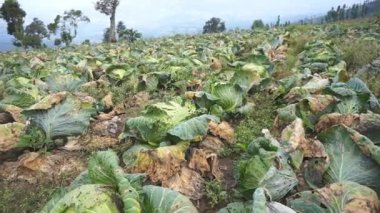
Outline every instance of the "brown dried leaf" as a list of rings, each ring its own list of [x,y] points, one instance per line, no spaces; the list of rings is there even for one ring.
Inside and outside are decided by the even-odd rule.
[[[20,123],[24,123],[24,119],[22,118],[21,113],[23,110],[23,109],[13,105],[3,105],[2,109],[0,111],[4,111],[6,114],[4,118],[4,121],[1,117],[0,120],[0,124],[3,123],[8,123],[16,121],[16,122]],[[0,113],[0,117],[1,115],[3,113]]]
[[[311,111],[314,113],[317,113],[322,111],[332,104],[336,103],[337,100],[336,100],[334,96],[328,95],[314,95],[303,100],[306,101],[307,101]]]
[[[205,150],[199,149],[192,149],[191,155],[188,163],[188,167],[198,172],[202,175],[202,177],[216,178],[216,179],[221,181],[223,177],[223,175],[219,167],[218,158],[216,154]]]
[[[219,59],[213,57],[211,60],[211,63],[210,68],[213,70],[220,70],[222,68],[222,64]]]
[[[61,92],[49,95],[44,98],[37,103],[31,106],[28,110],[46,110],[51,108],[65,99],[68,94],[65,90],[64,92]]]
[[[70,151],[76,151],[85,150],[90,151],[108,148],[117,144],[118,144],[118,140],[115,138],[105,136],[101,136],[90,134],[86,134],[88,135],[77,137],[68,138],[70,139],[62,149]]]
[[[207,160],[207,154],[204,150],[198,149],[192,149],[192,151],[189,162],[188,163],[188,167],[196,171],[201,172],[199,173],[203,176],[201,177],[206,177],[209,172],[211,172],[211,169],[209,164]]]
[[[204,193],[203,191],[205,182],[201,175],[194,171],[185,167],[184,166],[181,170],[170,178],[162,182],[162,186],[165,187],[172,189],[181,193],[187,196],[191,199],[196,200],[201,199]]]
[[[287,141],[289,145],[290,146],[285,148],[286,152],[291,152],[295,150],[300,150],[304,153],[304,157],[324,157],[328,156],[323,145],[320,141],[313,139],[306,139],[305,136],[305,131],[303,125],[302,119],[298,118],[297,118],[289,125],[282,131],[281,137],[281,141]]]
[[[340,124],[353,128],[357,127],[360,123],[360,115],[358,114],[350,114],[346,115],[338,113],[332,113],[321,116],[318,122],[315,126],[316,132],[320,132],[331,127],[335,125]]]
[[[0,165],[0,177],[1,177],[7,180],[25,180],[31,183],[34,183],[38,181],[38,176],[42,174],[45,179],[52,180],[62,175],[66,175],[72,173],[78,173],[85,169],[85,159],[83,159],[74,153],[64,152],[59,152],[52,154],[44,154],[33,152],[23,154],[19,157],[18,161],[14,162],[6,162]]]
[[[24,127],[24,125],[25,124],[13,122],[15,123],[0,124],[0,151],[5,152],[3,151],[8,151],[16,147],[17,142],[18,144],[19,139]]]
[[[104,96],[102,100],[101,100],[103,104],[104,104],[106,109],[111,109],[114,105],[112,99],[112,93],[108,93],[105,97]]]
[[[223,149],[224,148],[224,144],[223,143],[219,138],[211,136],[206,136],[206,137],[199,145],[200,148],[213,152],[217,153]]]
[[[235,135],[234,130],[228,123],[224,121],[219,124],[215,122],[211,121],[209,124],[209,129],[210,131],[213,135],[225,140],[229,143],[232,144],[235,142]]]
[[[150,180],[154,183],[162,182],[177,174],[181,169],[181,165],[185,160],[185,156],[184,152],[188,147],[188,143],[184,143],[171,146],[164,147],[160,147],[155,149],[142,150],[138,152],[137,159],[137,163],[132,167],[127,169],[134,173],[146,173]]]

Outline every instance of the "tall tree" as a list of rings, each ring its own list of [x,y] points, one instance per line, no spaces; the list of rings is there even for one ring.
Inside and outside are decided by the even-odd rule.
[[[48,32],[43,21],[39,20],[38,18],[34,18],[32,22],[28,25],[25,28],[24,35],[22,41],[23,46],[26,48],[30,47],[35,48],[41,48],[43,45],[42,40],[48,36]]]
[[[108,16],[110,16],[110,32],[109,41],[112,42],[116,42],[116,24],[115,19],[117,6],[119,5],[119,0],[100,0],[96,2],[95,9]]]
[[[57,15],[55,19],[54,18],[54,22],[49,24],[48,27],[50,34],[54,34],[55,36],[59,31],[60,33],[60,38],[55,39],[55,45],[59,46],[62,42],[63,43],[67,46],[69,46],[76,37],[77,35],[77,30],[80,22],[88,23],[90,20],[88,17],[83,14],[81,10],[72,10],[74,9],[67,11],[64,12],[63,16]]]
[[[20,5],[17,0],[5,0],[1,8],[0,7],[1,18],[3,18],[7,23],[7,31],[9,35],[13,35],[14,36],[16,40],[18,40],[22,39],[23,35],[23,29],[24,19],[26,15],[26,13],[20,6]]]
[[[211,33],[224,32],[226,30],[225,23],[219,18],[214,17],[212,18],[206,22],[203,28],[203,34],[207,33]]]

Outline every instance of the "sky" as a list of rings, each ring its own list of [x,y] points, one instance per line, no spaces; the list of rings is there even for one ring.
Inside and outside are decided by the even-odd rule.
[[[125,22],[128,28],[134,28],[141,32],[145,37],[156,37],[164,35],[170,35],[178,33],[200,33],[205,22],[212,17],[219,17],[225,21],[227,29],[242,28],[249,28],[253,20],[257,19],[261,19],[265,22],[275,22],[279,14],[282,21],[295,21],[307,17],[311,17],[321,15],[328,11],[331,7],[346,4],[348,6],[365,0],[269,0],[262,1],[254,0],[120,0],[120,4],[117,9],[116,20]],[[91,22],[80,26],[76,42],[80,42],[85,39],[89,39],[96,42],[102,39],[104,28],[109,27],[109,18],[95,10],[94,7],[96,0],[19,0],[20,5],[27,13],[25,24],[30,23],[34,17],[37,17],[47,24],[53,21],[54,17],[58,14],[63,14],[64,10],[79,9],[90,18]],[[6,34],[6,23],[0,19],[0,50],[6,50],[11,48],[11,37]],[[5,0],[0,0],[1,5]]]

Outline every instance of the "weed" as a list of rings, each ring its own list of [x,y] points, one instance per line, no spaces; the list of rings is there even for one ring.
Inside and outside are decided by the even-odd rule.
[[[379,42],[375,40],[365,40],[359,39],[355,41],[351,40],[345,40],[341,42],[337,42],[337,45],[339,49],[343,52],[343,60],[346,61],[347,65],[347,70],[352,73],[364,65],[371,63],[375,59],[380,56],[380,42]]]
[[[221,182],[215,180],[211,180],[211,181],[206,182],[205,187],[206,192],[206,196],[209,201],[209,203],[212,208],[214,207],[221,202],[226,201],[228,197],[228,195],[223,186]]]
[[[124,81],[126,82],[123,82],[119,85],[115,85],[111,87],[111,91],[113,95],[112,98],[113,103],[124,103],[127,99],[130,92],[134,91],[135,87],[135,86],[132,82],[128,81]]]

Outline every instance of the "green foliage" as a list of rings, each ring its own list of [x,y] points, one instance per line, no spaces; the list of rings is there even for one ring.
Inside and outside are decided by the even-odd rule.
[[[318,137],[324,144],[330,159],[327,169],[324,174],[324,183],[329,184],[337,182],[350,181],[371,187],[373,189],[377,192],[380,192],[380,186],[376,178],[380,175],[380,167],[376,160],[379,159],[378,153],[368,153],[367,150],[380,150],[369,140],[359,141],[360,134],[348,128],[344,127],[336,126],[325,131],[318,135]],[[309,171],[312,171],[316,168],[313,168]]]
[[[224,32],[226,30],[225,23],[219,18],[214,17],[212,18],[206,22],[203,28],[203,34],[209,33],[213,33]]]
[[[1,8],[0,7],[1,16],[7,23],[7,30],[8,34],[15,36],[16,39],[18,39],[18,36],[22,35],[24,19],[26,15],[26,13],[20,6],[20,5],[17,0],[5,0]]]
[[[77,35],[77,29],[80,22],[88,23],[90,20],[88,17],[83,14],[81,10],[77,10],[71,9],[73,10],[65,11],[63,15],[57,15],[53,22],[48,25],[48,27],[50,34],[57,35],[55,34],[59,33],[60,37],[55,39],[54,44],[58,46],[62,43],[63,43],[67,46],[69,46],[76,37]]]
[[[266,128],[270,130],[273,124],[274,117],[274,113],[273,113],[276,109],[276,105],[272,97],[267,94],[263,92],[255,95],[252,101],[254,103],[257,105],[259,104],[260,107],[256,106],[255,105],[254,110],[241,121],[240,122],[236,129],[237,141],[237,145],[241,147],[247,147],[248,143],[249,143],[254,139],[262,135],[261,131]]]
[[[125,174],[119,164],[119,157],[112,151],[99,151],[89,159],[88,173],[82,173],[70,186],[55,194],[51,200],[46,204],[42,212],[57,212],[57,213],[70,211],[81,212],[89,211],[103,213],[113,213],[120,212],[122,208],[124,212],[162,212],[175,213],[173,212],[194,213],[198,211],[196,209],[188,198],[175,191],[161,187],[148,185],[142,187],[141,175],[129,174]],[[119,206],[120,201],[124,204]]]
[[[70,136],[76,136],[84,134],[89,125],[91,115],[93,112],[92,106],[87,107],[80,101],[72,97],[67,97],[62,103],[49,109],[34,109],[34,108],[24,111],[24,113],[31,122],[30,128],[22,138],[20,142],[20,146],[26,147],[28,146],[33,148],[52,144],[54,139],[63,138]]]
[[[103,34],[103,43],[106,43],[110,41],[110,35],[111,31],[110,28],[105,28]]]
[[[5,85],[6,87],[3,94],[3,98],[0,102],[4,104],[8,104],[13,105],[20,107],[27,107],[35,103],[40,98],[39,93],[38,87],[33,84],[31,79],[26,78],[22,77],[17,77],[7,81]]]
[[[240,189],[245,193],[249,192],[251,193],[256,189],[260,187],[264,187],[267,189],[270,196],[273,200],[278,200],[285,196],[291,189],[299,183],[294,172],[288,163],[288,159],[284,154],[283,150],[268,139],[264,138],[258,138],[251,142],[247,151],[247,157],[239,161],[238,166],[238,172],[237,177]]]
[[[116,30],[118,37],[119,40],[121,41],[134,42],[139,39],[142,38],[142,34],[136,30],[132,29],[128,29],[122,21],[119,21],[117,25],[117,29]],[[106,42],[109,41],[110,32],[108,27],[107,29],[109,31],[105,31],[104,36],[104,40],[102,41]]]
[[[180,123],[169,130],[168,129],[168,134],[177,138],[183,141],[198,141],[207,135],[208,127],[208,123],[211,121],[218,122],[219,120],[220,119],[214,116],[205,114],[200,116],[189,119]]]
[[[53,146],[52,140],[46,139],[45,133],[39,128],[35,126],[30,126],[32,127],[28,127],[28,128],[24,135],[22,135],[17,145],[17,147],[27,148],[31,148],[34,150],[40,150],[44,148],[47,149],[51,149]]]
[[[46,28],[43,22],[37,18],[34,18],[32,22],[24,28],[23,23],[24,25],[24,20],[26,13],[20,6],[17,0],[6,0],[0,9],[1,16],[7,23],[7,28],[8,34],[13,35],[15,39],[14,39],[13,43],[15,46],[27,48],[29,47],[34,48],[42,48],[42,40],[48,36]]]
[[[252,30],[259,29],[263,29],[265,26],[262,20],[260,19],[256,20],[254,20],[254,21],[251,28]]]
[[[151,105],[147,106],[145,110],[143,111],[143,115],[138,117],[129,119],[126,123],[126,133],[130,132],[130,130],[137,130],[140,137],[145,141],[154,146],[158,146],[163,140],[166,136],[168,131],[187,118],[194,113],[194,108],[191,106],[183,106],[173,101],[167,103],[158,103]],[[176,135],[178,134],[174,132],[179,130],[175,129],[171,132]]]
[[[356,71],[363,66],[364,66],[370,63],[374,60],[379,57],[380,53],[380,42],[379,42],[375,40],[367,40],[360,39],[356,40],[349,40],[337,43],[337,46],[342,50],[343,54],[343,60],[347,62],[347,70],[351,72],[355,72]]]
[[[119,33],[119,38],[122,42],[124,40],[130,42],[134,42],[142,37],[142,34],[136,30],[132,29],[127,29]]]
[[[164,213],[168,212],[169,213],[197,213],[197,210],[189,199],[185,196],[173,190],[161,187],[151,185],[143,186],[143,191],[145,196],[143,208],[143,212]]]
[[[220,182],[216,180],[212,180],[207,182],[206,181],[205,188],[206,196],[208,200],[211,207],[213,207],[217,205],[222,202],[226,201],[228,199],[228,195],[221,182]]]
[[[24,47],[41,48],[42,46],[42,40],[48,36],[48,32],[46,28],[44,23],[40,20],[38,18],[34,18],[32,23],[25,27],[25,34],[22,42]]]
[[[241,88],[239,86],[231,84],[225,83],[219,83],[214,85],[213,85],[211,89],[211,94],[218,98],[219,99],[215,102],[220,106],[227,112],[231,112],[235,111],[235,109],[241,106],[243,102],[243,92]]]

